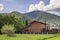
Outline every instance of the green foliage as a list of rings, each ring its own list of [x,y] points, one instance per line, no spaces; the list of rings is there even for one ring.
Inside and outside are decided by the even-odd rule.
[[[16,16],[6,15],[5,16],[0,14],[0,30],[2,27],[2,26],[8,23],[9,24],[14,24],[16,18],[14,17]],[[1,30],[0,31],[1,34]]]
[[[60,24],[57,26],[59,27],[58,32],[60,35]]]
[[[16,32],[19,32],[23,27],[24,29],[25,25],[21,19],[17,19],[15,24]]]
[[[1,32],[5,34],[10,34],[15,32],[15,29],[14,25],[10,24],[11,25],[6,25],[6,24],[2,27]]]
[[[7,34],[7,36],[12,37],[13,37],[15,32],[15,28],[14,25],[10,24],[11,25],[6,24],[2,27],[1,31],[3,34]]]
[[[28,24],[28,21],[26,19],[25,23],[27,27]]]
[[[2,26],[6,26],[8,28],[6,25],[6,24],[11,25],[9,24],[14,24],[14,26],[16,30],[16,31],[20,31],[25,25],[22,20],[21,18],[16,18],[16,16],[14,15],[1,15],[0,13],[0,29],[3,28]],[[6,32],[5,30],[4,34]],[[1,34],[1,29],[0,32]],[[4,28],[5,28],[6,27],[4,27]]]
[[[3,20],[2,20],[4,24],[8,24],[6,23],[10,24],[14,24],[15,20],[15,16],[11,16],[10,14],[10,16],[6,15],[7,16],[3,16]]]
[[[2,19],[3,21],[3,17],[4,16],[0,15],[0,29],[3,24],[2,21],[3,23]]]

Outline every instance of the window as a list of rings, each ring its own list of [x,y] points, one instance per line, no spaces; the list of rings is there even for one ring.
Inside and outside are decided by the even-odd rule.
[[[27,29],[25,30],[23,31],[30,31]]]

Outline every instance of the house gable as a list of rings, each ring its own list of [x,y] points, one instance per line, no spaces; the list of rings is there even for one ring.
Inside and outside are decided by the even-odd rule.
[[[29,24],[31,25],[28,25],[24,30],[23,28],[22,32],[42,32],[42,31],[46,26],[46,24],[41,22],[35,21],[34,21]]]

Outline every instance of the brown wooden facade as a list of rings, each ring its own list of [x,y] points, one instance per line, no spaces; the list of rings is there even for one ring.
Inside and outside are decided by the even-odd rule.
[[[22,30],[22,33],[40,33],[44,32],[46,27],[46,23],[38,22],[39,21],[34,21],[29,24],[31,25],[29,25]]]

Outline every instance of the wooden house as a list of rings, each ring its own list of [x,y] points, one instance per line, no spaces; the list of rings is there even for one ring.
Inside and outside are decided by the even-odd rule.
[[[47,23],[37,22],[39,21],[34,21],[29,24],[31,25],[26,26],[22,31],[22,33],[30,33],[34,34],[35,32],[35,34],[45,32],[46,24]]]

